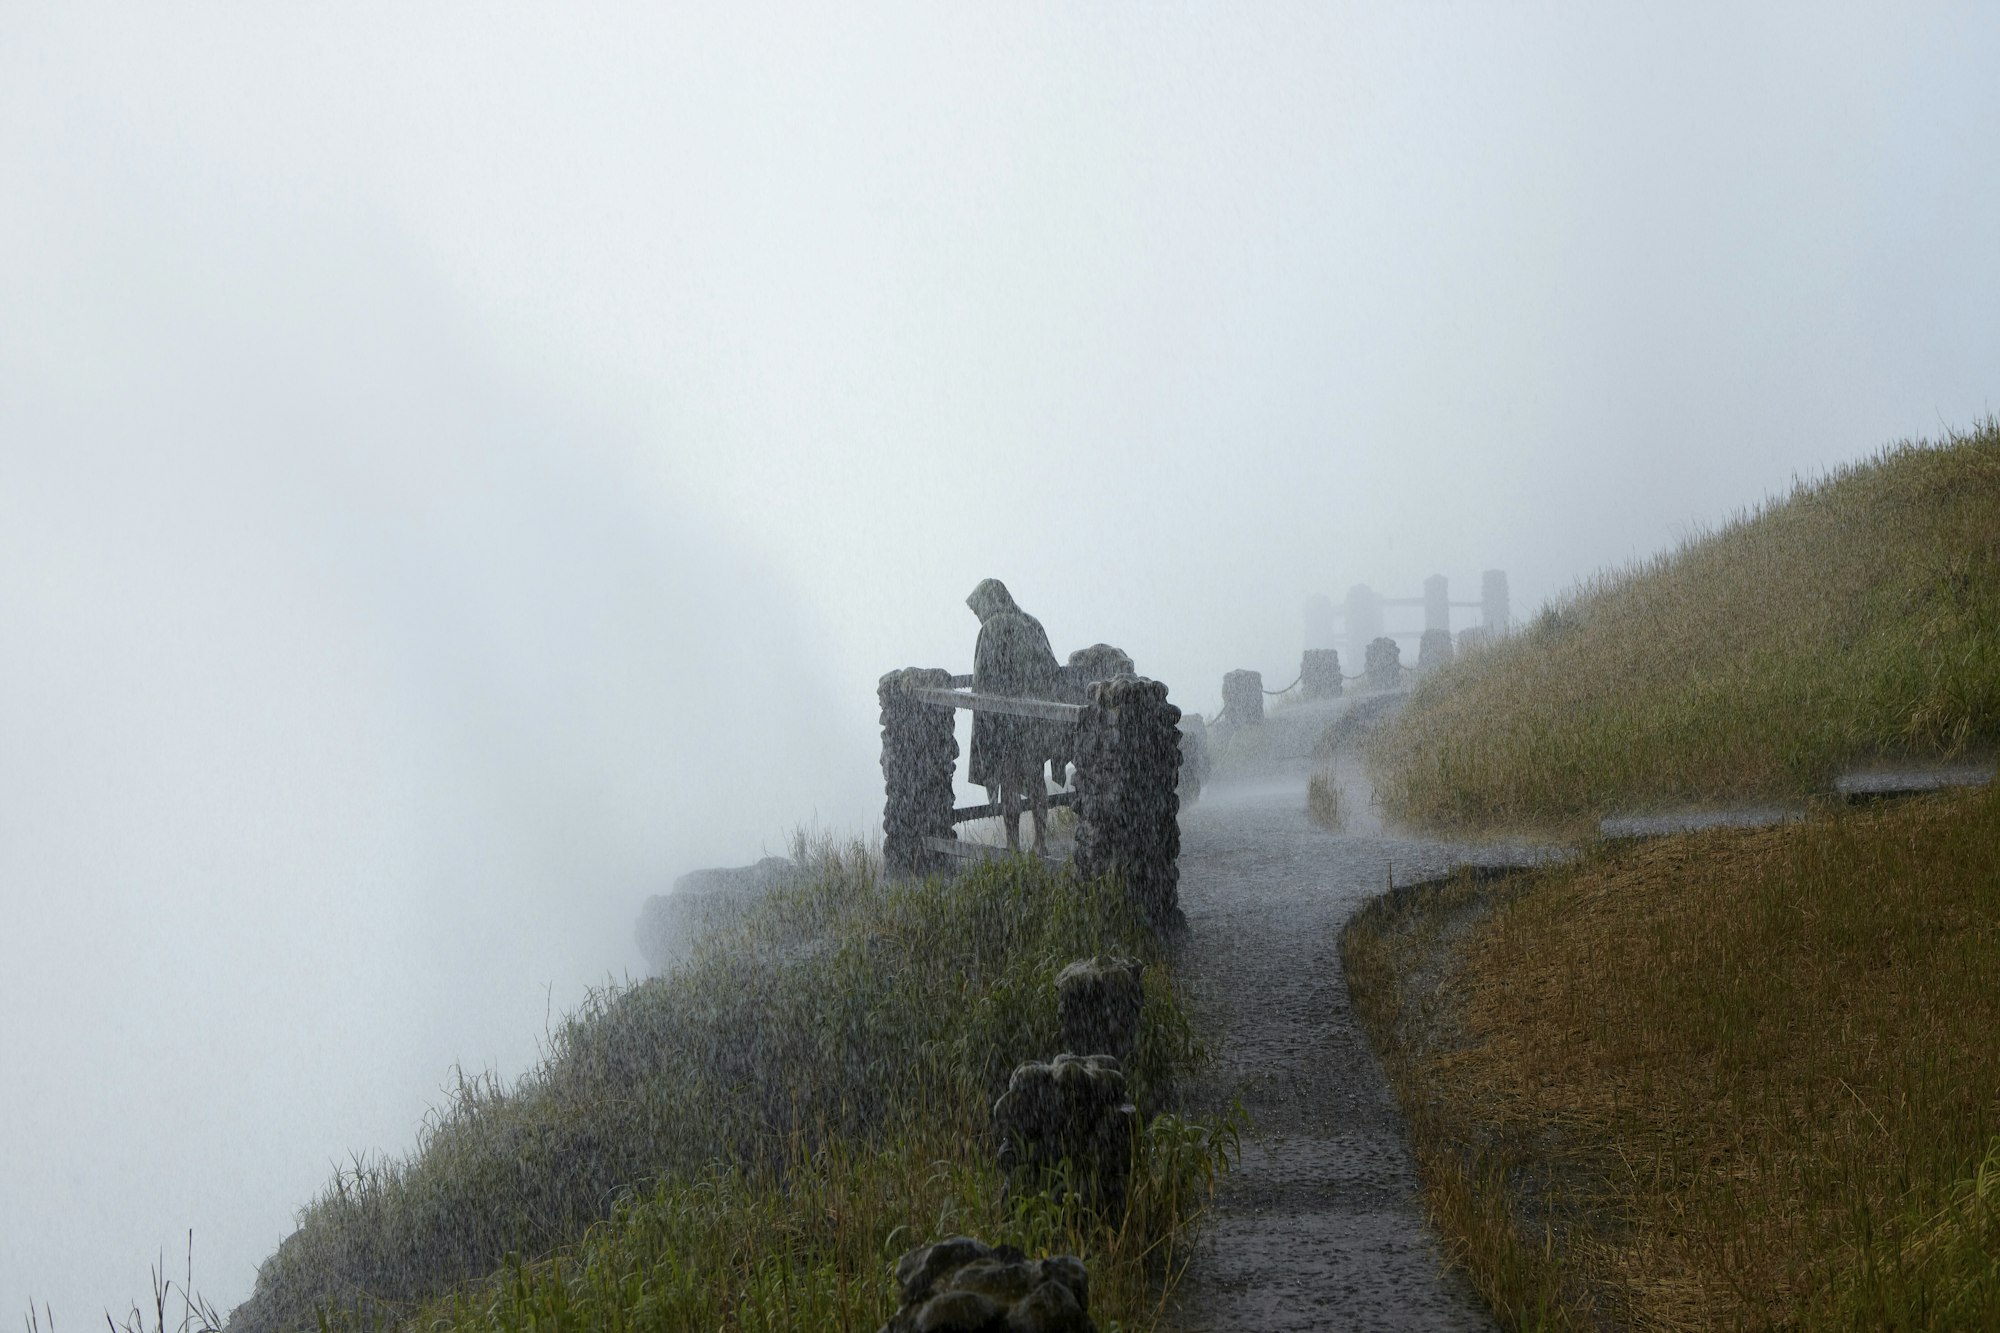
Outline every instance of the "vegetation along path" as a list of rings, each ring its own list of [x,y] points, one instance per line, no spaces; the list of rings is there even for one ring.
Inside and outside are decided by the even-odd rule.
[[[1191,927],[1184,968],[1217,1059],[1195,1098],[1206,1110],[1240,1096],[1253,1124],[1240,1164],[1229,1176],[1180,1291],[1177,1324],[1186,1330],[1488,1329],[1494,1323],[1462,1275],[1448,1270],[1422,1211],[1418,1176],[1392,1090],[1349,1003],[1337,945],[1346,919],[1387,885],[1437,876],[1466,861],[1504,859],[1504,850],[1385,838],[1367,819],[1365,788],[1349,788],[1350,832],[1331,833],[1306,816],[1307,751],[1340,706],[1307,705],[1274,714],[1245,770],[1212,786],[1182,816],[1181,894]]]

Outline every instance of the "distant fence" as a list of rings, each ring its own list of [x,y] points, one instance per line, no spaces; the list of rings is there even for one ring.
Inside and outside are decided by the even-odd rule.
[[[1398,639],[1417,639],[1419,647],[1415,668],[1420,672],[1446,664],[1462,648],[1506,634],[1511,625],[1508,581],[1504,570],[1484,570],[1479,601],[1452,601],[1446,577],[1437,574],[1426,579],[1419,597],[1382,597],[1365,585],[1353,585],[1341,606],[1322,594],[1309,598],[1304,607],[1304,649],[1297,684],[1308,700],[1342,696],[1348,682],[1361,682],[1369,690],[1394,689],[1406,683],[1410,667],[1404,663]],[[1222,684],[1224,707],[1216,722],[1226,730],[1263,721],[1263,696],[1287,693],[1292,687],[1266,691],[1259,672],[1240,670],[1227,673]],[[1419,608],[1424,612],[1422,629],[1387,629],[1388,608]],[[1454,634],[1451,623],[1454,609],[1478,609],[1481,621]],[[1345,639],[1348,664],[1362,664],[1362,671],[1343,673],[1339,644]]]
[[[885,788],[884,859],[891,874],[910,875],[939,871],[963,857],[990,854],[958,838],[957,824],[1005,813],[997,803],[953,806],[958,753],[954,716],[958,709],[1038,719],[1065,729],[1067,754],[1076,767],[1072,790],[1050,796],[1051,807],[1073,807],[1079,816],[1074,865],[1082,875],[1117,874],[1154,929],[1171,931],[1183,924],[1177,897],[1179,836],[1177,783],[1181,761],[1180,710],[1168,702],[1165,684],[1128,674],[1087,683],[1082,703],[973,692],[968,678],[939,669],[909,668],[884,675],[878,684]]]
[[[1344,647],[1353,662],[1362,660],[1368,644],[1380,637],[1418,639],[1432,631],[1451,635],[1453,609],[1476,609],[1480,612],[1479,631],[1494,638],[1507,632],[1511,622],[1508,580],[1505,570],[1484,570],[1478,601],[1451,601],[1448,580],[1440,574],[1425,579],[1421,597],[1382,597],[1365,585],[1353,585],[1340,606],[1321,594],[1308,600],[1305,609],[1305,648],[1323,650]],[[1386,610],[1421,607],[1423,611],[1422,629],[1387,629]]]

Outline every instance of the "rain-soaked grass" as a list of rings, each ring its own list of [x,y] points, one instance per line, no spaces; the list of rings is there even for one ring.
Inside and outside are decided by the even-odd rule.
[[[1823,789],[1844,766],[1872,761],[1990,755],[2000,743],[2000,422],[1933,444],[1905,444],[1810,484],[1642,566],[1590,582],[1514,635],[1427,678],[1369,748],[1379,794],[1390,814],[1435,828],[1578,828],[1609,814],[1800,795]]]
[[[1339,832],[1346,826],[1342,794],[1330,764],[1309,776],[1307,791],[1307,807],[1310,818],[1317,824],[1330,831]]]
[[[2000,789],[1818,815],[1801,824],[1757,831],[1721,830],[1597,849],[1572,866],[1487,885],[1470,880],[1378,898],[1342,937],[1350,984],[1409,1115],[1430,1206],[1450,1246],[1509,1328],[2000,1328],[2000,926]]]
[[[739,925],[709,937],[671,974],[599,996],[560,1028],[541,1066],[513,1089],[468,1079],[407,1160],[355,1164],[303,1213],[301,1228],[265,1265],[240,1327],[313,1326],[323,1310],[338,1324],[875,1330],[893,1306],[888,1267],[901,1251],[956,1232],[1082,1255],[1091,1270],[1093,1311],[1103,1328],[1152,1328],[1235,1132],[1229,1122],[1186,1122],[1164,1112],[1172,1083],[1198,1056],[1170,971],[1115,883],[1082,883],[1025,859],[992,862],[951,881],[888,882],[861,849],[818,848],[809,882],[777,892]],[[1115,1226],[1042,1194],[1005,1195],[988,1139],[989,1108],[1017,1063],[1058,1053],[1054,974],[1074,959],[1115,950],[1147,961],[1142,1046],[1128,1073],[1140,1107],[1151,1113],[1136,1160],[1130,1205]]]

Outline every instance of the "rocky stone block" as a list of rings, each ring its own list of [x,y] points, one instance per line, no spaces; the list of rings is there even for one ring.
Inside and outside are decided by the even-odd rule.
[[[1302,657],[1301,684],[1304,697],[1309,700],[1340,697],[1343,692],[1344,685],[1338,651],[1330,648],[1306,649]]]
[[[1118,1061],[1111,1056],[1062,1054],[1049,1063],[1029,1062],[1017,1067],[992,1113],[1000,1163],[1012,1189],[1043,1189],[1064,1178],[1101,1212],[1112,1215],[1122,1208],[1137,1118],[1136,1108],[1127,1100],[1125,1079]]]
[[[1261,724],[1264,719],[1264,699],[1261,673],[1253,670],[1235,670],[1225,674],[1222,686],[1224,708],[1221,725],[1232,728]]]
[[[1110,679],[1122,675],[1136,675],[1135,663],[1129,654],[1112,645],[1099,643],[1070,653],[1065,674],[1075,692],[1074,702],[1082,702],[1083,688],[1093,681]]]
[[[1428,629],[1423,632],[1419,646],[1417,666],[1420,671],[1429,671],[1449,664],[1453,657],[1453,641],[1450,631],[1443,629]]]
[[[1397,688],[1401,683],[1400,648],[1392,637],[1382,636],[1369,641],[1366,648],[1364,673],[1370,690],[1385,690]]]
[[[1143,963],[1120,955],[1083,959],[1066,967],[1056,978],[1061,1047],[1066,1051],[1110,1055],[1123,1065],[1129,1063],[1136,1052],[1143,1006]]]
[[[884,832],[884,862],[891,875],[921,874],[940,867],[943,859],[926,844],[929,837],[952,841],[957,837],[952,820],[954,775],[959,752],[952,708],[921,702],[908,692],[916,687],[948,688],[952,674],[940,669],[908,668],[885,674],[878,683],[882,745],[881,766],[885,783]]]
[[[1088,1275],[1080,1259],[1065,1255],[1032,1260],[1013,1246],[991,1247],[962,1235],[908,1252],[894,1269],[902,1303],[880,1333],[1096,1333],[1088,1314]]]

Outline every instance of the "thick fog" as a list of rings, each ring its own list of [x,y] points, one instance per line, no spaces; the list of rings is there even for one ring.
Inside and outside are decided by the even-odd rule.
[[[1805,474],[1993,412],[2000,353],[2000,25],[1984,7],[1714,6],[718,7],[71,5],[0,8],[0,915],[10,948],[0,975],[0,1308],[49,1301],[62,1328],[137,1297],[159,1251],[177,1268],[192,1228],[196,1285],[227,1308],[338,1161],[404,1151],[456,1065],[516,1076],[584,988],[638,967],[631,928],[641,900],[691,867],[752,861],[805,823],[860,834],[879,816],[873,681],[898,665],[970,667],[972,585],[1000,576],[1063,652],[1109,640],[1206,712],[1228,668],[1296,672],[1304,598],[1362,583],[1398,597],[1438,572],[1473,599],[1483,568],[1509,570],[1517,616],[1591,571],[1648,554]]]

